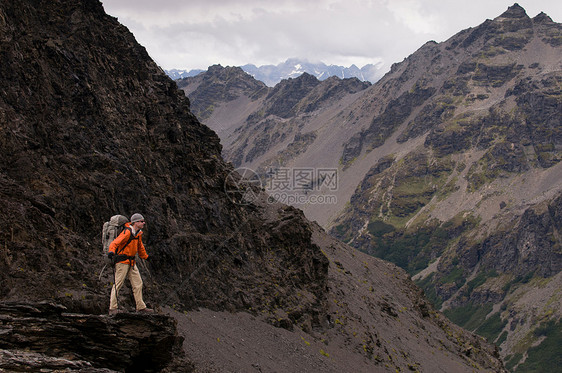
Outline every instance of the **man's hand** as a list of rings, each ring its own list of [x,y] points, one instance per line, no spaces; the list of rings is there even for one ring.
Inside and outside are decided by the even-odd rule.
[[[110,261],[113,261],[113,258],[115,254],[114,252],[108,252],[107,256]]]

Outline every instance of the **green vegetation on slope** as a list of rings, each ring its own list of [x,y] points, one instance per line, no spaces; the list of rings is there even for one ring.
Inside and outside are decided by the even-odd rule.
[[[522,373],[560,372],[562,365],[562,355],[561,351],[562,341],[562,324],[558,321],[552,320],[533,331],[536,337],[546,337],[538,346],[532,347],[528,350],[528,356],[524,363],[516,367],[515,373]]]

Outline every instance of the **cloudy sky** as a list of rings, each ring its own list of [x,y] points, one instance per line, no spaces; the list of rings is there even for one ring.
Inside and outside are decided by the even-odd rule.
[[[277,64],[295,56],[313,62],[348,66],[355,63],[359,68],[369,63],[380,64],[381,69],[387,71],[394,62],[400,62],[429,40],[444,41],[463,29],[477,26],[486,20],[495,18],[514,4],[514,0],[282,0],[101,0],[107,13],[115,17],[131,31],[156,62],[164,69],[206,69],[209,65],[239,66],[249,63],[257,65]],[[543,11],[556,22],[562,22],[562,0],[518,0],[531,18]]]

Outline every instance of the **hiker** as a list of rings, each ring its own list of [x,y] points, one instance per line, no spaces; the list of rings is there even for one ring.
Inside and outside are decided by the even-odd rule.
[[[154,311],[146,306],[143,300],[142,293],[143,282],[135,262],[135,256],[138,252],[140,258],[147,260],[149,257],[142,242],[142,229],[145,224],[145,219],[141,214],[136,213],[131,216],[130,223],[125,223],[125,228],[113,242],[109,245],[108,258],[116,264],[114,269],[115,279],[115,283],[111,291],[109,314],[116,314],[118,310],[117,294],[124,283],[126,276],[129,280],[133,291],[137,312],[145,312],[149,313]]]

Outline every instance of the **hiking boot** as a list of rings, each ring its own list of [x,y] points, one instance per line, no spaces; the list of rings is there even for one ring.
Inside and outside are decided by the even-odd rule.
[[[137,312],[142,313],[154,313],[154,310],[150,308],[146,307],[148,308],[140,309],[142,310],[137,310]]]
[[[120,312],[119,311],[118,309],[110,309],[109,311],[109,315],[114,315]]]

